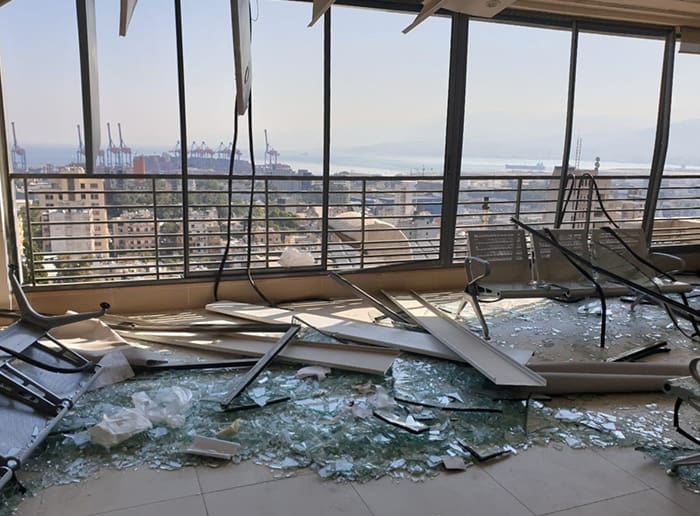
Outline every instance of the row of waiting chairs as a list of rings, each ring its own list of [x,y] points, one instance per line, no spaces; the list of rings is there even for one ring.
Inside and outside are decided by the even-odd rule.
[[[479,303],[519,298],[543,298],[573,300],[596,296],[604,303],[605,297],[618,297],[629,293],[628,287],[613,283],[571,261],[558,249],[543,239],[532,238],[528,247],[525,230],[520,229],[473,230],[467,233],[467,253],[465,264],[467,282],[464,299],[458,309],[459,314],[469,302],[480,323],[485,337],[489,339],[489,329]],[[548,236],[570,251],[590,262],[630,280],[649,287],[663,294],[682,294],[691,291],[693,287],[689,284],[675,280],[670,274],[684,270],[685,264],[681,258],[665,253],[653,253],[649,251],[641,228],[596,228],[589,232],[577,229],[547,229]],[[603,325],[601,333],[601,347],[604,346],[605,330]]]

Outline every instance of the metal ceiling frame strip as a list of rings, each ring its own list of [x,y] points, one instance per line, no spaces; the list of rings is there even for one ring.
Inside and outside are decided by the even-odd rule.
[[[445,314],[414,291],[407,293],[383,293],[412,317],[415,322],[424,328],[445,345],[497,385],[529,387],[541,387],[546,385],[546,380],[541,376],[513,359],[497,347],[488,343]]]

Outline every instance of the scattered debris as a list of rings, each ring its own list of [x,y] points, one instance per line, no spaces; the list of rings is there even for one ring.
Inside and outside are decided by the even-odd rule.
[[[90,389],[93,390],[115,384],[136,376],[128,361],[122,352],[117,350],[113,350],[104,355],[98,364],[101,368],[101,372],[91,386]]]
[[[360,297],[368,302],[382,313],[386,317],[398,323],[410,325],[411,327],[415,326],[409,316],[395,306],[389,306],[390,300],[381,300],[362,289],[343,276],[332,271],[328,276],[341,284],[347,287]]]
[[[430,427],[418,421],[411,415],[403,414],[401,410],[381,409],[374,409],[373,415],[385,422],[416,434],[424,432],[430,429]]]
[[[489,461],[496,458],[505,456],[513,451],[512,447],[508,446],[492,445],[480,446],[466,443],[464,440],[458,438],[457,441],[462,446],[479,462]]]
[[[468,466],[462,457],[455,457],[447,455],[440,458],[441,459],[445,469],[449,471],[452,470],[466,470]]]
[[[109,451],[112,447],[125,441],[131,437],[152,428],[152,423],[141,410],[127,408],[123,408],[112,416],[104,415],[101,422],[89,429],[92,442],[105,448]]]
[[[181,324],[182,331],[166,332],[162,326],[144,324],[121,332],[129,341],[156,342],[165,346],[171,338],[180,346],[220,353],[219,363],[233,366],[226,369],[206,367],[207,355],[189,360],[193,369],[177,369],[153,371],[83,396],[48,440],[42,456],[23,465],[24,469],[41,472],[39,485],[76,481],[104,466],[123,468],[144,465],[165,470],[200,464],[211,464],[184,450],[197,449],[243,460],[251,459],[279,471],[310,467],[324,478],[364,480],[387,474],[397,478],[424,479],[444,469],[464,469],[476,461],[506,456],[530,445],[547,444],[577,448],[639,445],[668,447],[672,442],[666,434],[672,430],[672,412],[650,403],[643,414],[631,410],[624,416],[584,409],[563,398],[544,405],[532,391],[499,388],[461,360],[445,360],[407,354],[395,359],[397,352],[381,348],[377,335],[388,329],[392,347],[406,335],[423,352],[437,341],[427,334],[333,318],[333,326],[312,310],[300,314],[330,334],[343,335],[370,327],[374,347],[331,343],[327,336],[305,328],[300,339],[285,345],[278,356],[282,359],[316,365],[309,368],[288,367],[276,361],[253,360],[258,371],[239,371],[239,355],[264,355],[277,346],[273,334],[243,334],[224,331],[222,318],[208,323],[208,331]],[[686,364],[604,363],[607,351],[585,350],[585,361],[541,362],[532,366],[554,390],[564,382],[571,393],[579,393],[594,384],[619,389],[628,382],[664,381],[671,372],[688,374]],[[168,427],[149,421],[151,427],[136,434],[115,431],[129,441],[115,449],[116,437],[105,432],[106,451],[87,442],[88,428],[129,409],[120,409],[132,398],[142,406],[158,407],[154,395],[162,385],[173,385],[191,391],[190,406],[179,413],[185,416],[181,426]],[[351,372],[326,376],[329,365],[292,356],[291,352],[308,344],[308,356],[323,356],[322,361],[358,348],[354,364],[371,364],[374,351],[394,363],[388,376],[377,376],[378,367],[368,366],[376,376]],[[220,438],[235,438],[240,444],[235,454],[191,439],[215,434]],[[535,322],[516,323],[523,333],[532,332],[546,340],[562,340],[567,331],[537,330]],[[514,311],[511,318],[531,321],[552,309],[535,309],[535,316]],[[509,352],[517,351],[509,341],[498,340],[497,332],[491,344]],[[273,320],[293,312],[253,306],[254,313],[273,311]],[[234,384],[239,393],[225,408],[219,403]],[[250,410],[233,419],[227,410]],[[662,325],[655,340],[669,335]],[[309,373],[323,383],[302,379]],[[591,319],[591,334],[600,322]],[[618,313],[609,310],[613,321]],[[539,360],[552,359],[544,354]]]
[[[613,357],[607,358],[605,362],[623,362],[634,361],[653,354],[670,352],[670,349],[666,347],[668,343],[665,341],[661,341],[647,346],[638,347],[625,352]]]
[[[240,411],[261,408],[261,407],[289,401],[291,397],[287,396],[273,397],[264,396],[264,403],[262,403],[262,398],[251,395],[249,398],[255,400],[250,403],[242,402],[238,398],[224,408],[221,409],[227,412]]]
[[[171,427],[178,427],[183,426],[193,402],[193,394],[189,389],[178,386],[174,386],[147,392],[141,391],[133,394],[131,398],[136,409],[138,410],[155,425],[164,424]]]
[[[300,378],[314,377],[319,381],[326,378],[327,375],[331,373],[331,369],[325,367],[317,366],[307,366],[309,367],[304,367],[297,371],[296,377],[302,379]]]
[[[228,437],[236,435],[240,430],[241,423],[241,419],[236,419],[229,425],[217,433],[217,437]]]
[[[186,453],[224,460],[231,460],[240,453],[241,445],[238,443],[200,436],[195,436],[193,441]]]

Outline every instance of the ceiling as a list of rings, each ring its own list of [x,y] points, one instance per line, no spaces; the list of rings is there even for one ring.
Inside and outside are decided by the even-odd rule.
[[[679,27],[683,26],[700,27],[700,0],[517,0],[511,5],[511,9],[520,11],[539,12],[582,17]]]

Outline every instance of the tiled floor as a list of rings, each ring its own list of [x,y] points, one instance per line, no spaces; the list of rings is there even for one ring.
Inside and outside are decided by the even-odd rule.
[[[231,515],[254,516],[438,516],[465,515],[476,516],[563,515],[618,515],[651,516],[700,514],[700,497],[683,489],[678,480],[668,476],[660,466],[632,449],[582,450],[550,448],[530,449],[492,464],[471,467],[464,472],[442,475],[422,483],[386,478],[362,484],[322,481],[312,471],[303,471],[295,477],[275,480],[267,469],[248,463],[217,468],[191,468],[170,472],[143,469],[132,471],[107,471],[78,485],[50,488],[23,502],[19,509],[18,516],[227,516]]]

